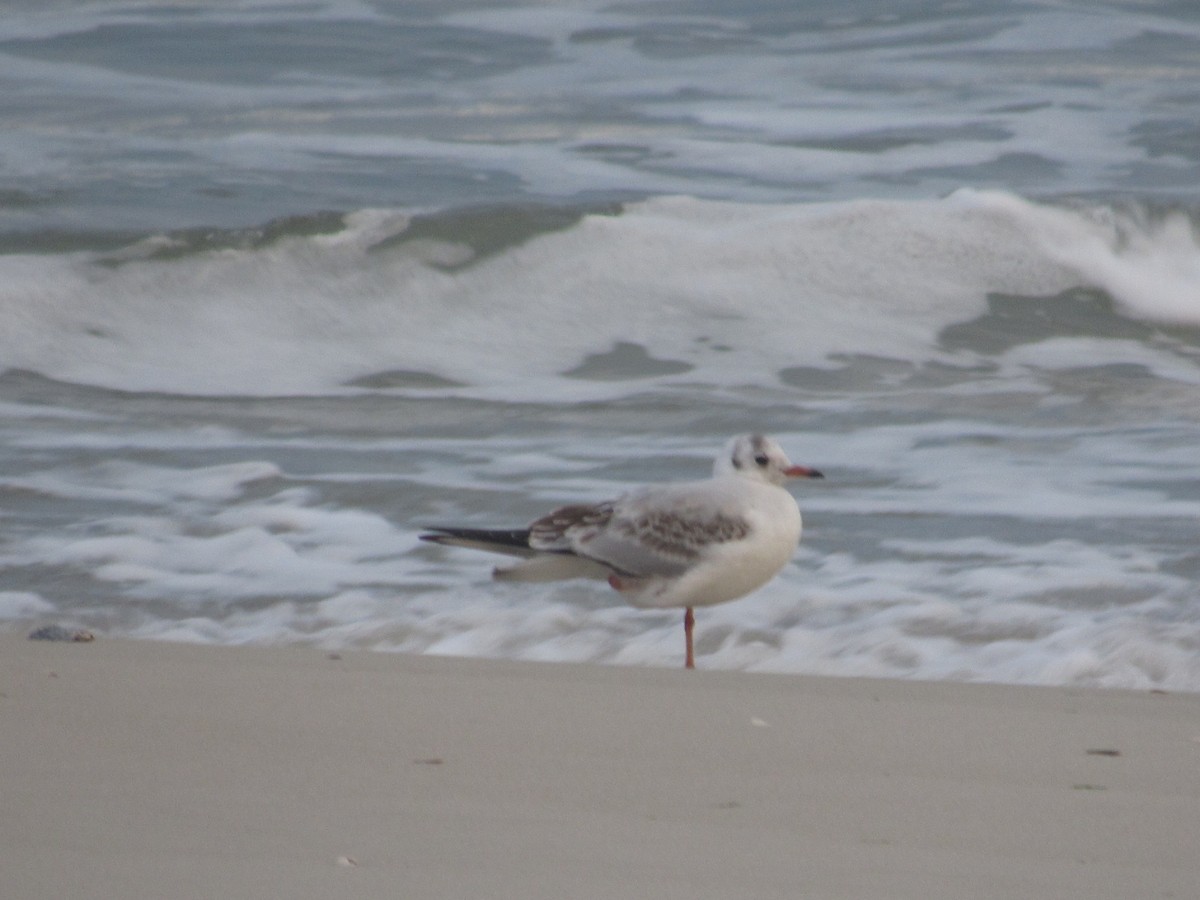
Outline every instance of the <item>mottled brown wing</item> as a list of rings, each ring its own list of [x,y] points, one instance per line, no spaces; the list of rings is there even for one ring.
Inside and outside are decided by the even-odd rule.
[[[593,505],[581,504],[563,506],[530,524],[529,532],[529,546],[539,551],[556,552],[575,552],[580,541],[586,542],[591,535],[607,527],[612,517],[614,507],[612,501]]]
[[[607,518],[602,527],[568,530],[563,537],[571,542],[575,553],[604,563],[619,572],[642,577],[675,577],[683,573],[716,545],[746,539],[752,528],[745,519],[680,492],[657,491],[652,495],[642,492],[627,495],[609,506]]]
[[[649,511],[635,517],[614,519],[611,531],[633,540],[666,558],[683,562],[691,562],[698,558],[709,545],[744,539],[749,534],[750,528],[743,518],[717,513],[706,517],[686,516],[672,510]]]

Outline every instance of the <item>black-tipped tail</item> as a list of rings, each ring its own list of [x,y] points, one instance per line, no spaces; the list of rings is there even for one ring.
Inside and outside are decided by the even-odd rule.
[[[432,526],[418,537],[422,540],[444,545],[464,547],[512,555],[527,556],[535,552],[529,547],[530,532],[528,528],[521,529],[501,530]]]

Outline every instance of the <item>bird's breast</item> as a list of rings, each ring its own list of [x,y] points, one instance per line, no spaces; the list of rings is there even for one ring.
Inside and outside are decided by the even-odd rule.
[[[793,498],[784,489],[764,485],[762,491],[743,512],[750,529],[744,539],[713,544],[706,548],[702,558],[676,581],[659,583],[659,589],[631,601],[638,605],[660,607],[713,605],[742,597],[770,581],[791,558],[799,541],[802,525],[799,511]]]

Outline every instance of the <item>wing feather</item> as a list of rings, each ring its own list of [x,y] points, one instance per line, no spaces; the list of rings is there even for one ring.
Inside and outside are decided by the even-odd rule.
[[[736,507],[731,507],[706,494],[680,486],[633,492],[593,509],[605,511],[602,516],[582,517],[578,523],[564,528],[560,536],[576,554],[602,562],[623,574],[644,577],[675,577],[683,573],[715,545],[741,540],[749,536],[752,527]]]

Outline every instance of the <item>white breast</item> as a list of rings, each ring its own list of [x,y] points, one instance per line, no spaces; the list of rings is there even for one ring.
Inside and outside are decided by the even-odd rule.
[[[751,527],[745,539],[710,545],[693,566],[677,578],[663,581],[636,596],[628,596],[628,600],[638,606],[652,607],[707,606],[738,599],[770,581],[791,558],[800,539],[802,524],[799,510],[793,498],[782,488],[767,484],[747,483],[740,478],[739,492],[745,496],[740,511]]]

